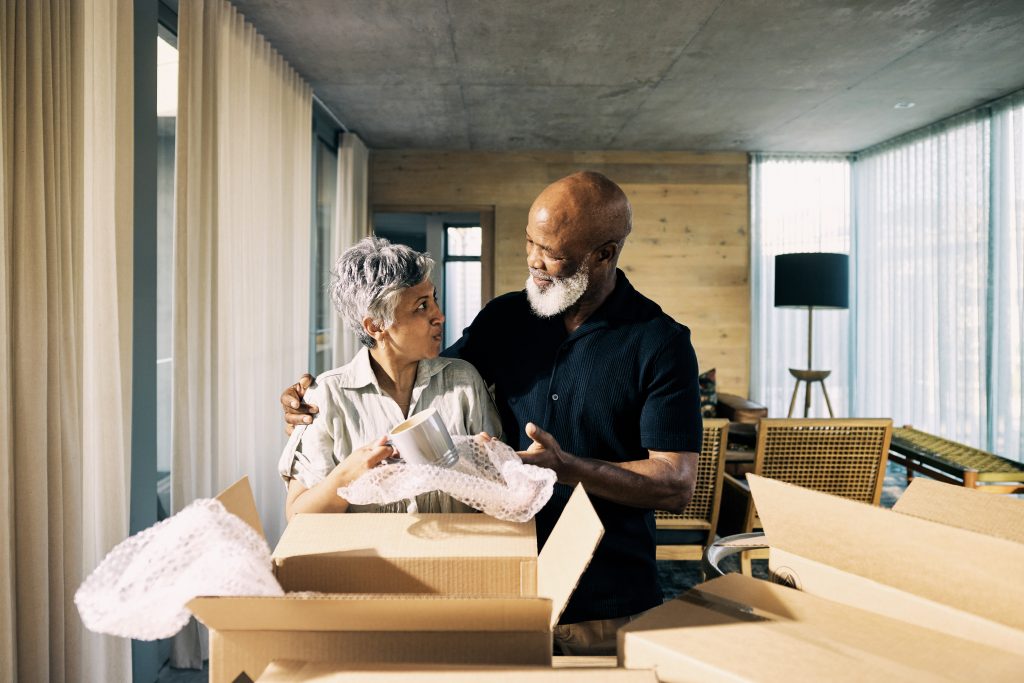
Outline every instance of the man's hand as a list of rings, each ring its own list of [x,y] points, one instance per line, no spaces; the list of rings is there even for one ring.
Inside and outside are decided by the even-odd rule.
[[[648,457],[641,460],[613,462],[579,456],[563,451],[554,437],[532,423],[527,423],[525,433],[533,442],[527,450],[517,453],[524,463],[545,467],[555,471],[558,482],[570,485],[583,484],[589,494],[622,504],[643,508],[664,510],[681,513],[693,495],[696,478],[698,457],[696,453],[678,452],[648,451]]]
[[[296,384],[290,386],[282,392],[280,399],[285,415],[286,432],[289,436],[297,425],[310,424],[318,410],[317,406],[303,402],[303,398],[307,389],[314,385],[314,377],[306,372]]]
[[[573,466],[578,459],[573,455],[562,450],[556,439],[530,421],[525,428],[525,433],[533,442],[526,451],[517,452],[524,463],[548,468],[554,470],[560,483],[574,485],[579,481],[578,475],[573,473]]]

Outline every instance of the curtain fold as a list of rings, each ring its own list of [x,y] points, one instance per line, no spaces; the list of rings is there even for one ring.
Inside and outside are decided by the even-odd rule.
[[[991,277],[990,284],[992,313],[988,332],[991,340],[989,356],[988,437],[990,448],[997,453],[1024,460],[1024,91],[997,104],[993,112],[991,149],[992,153]]]
[[[91,572],[114,546],[128,535],[130,507],[133,301],[134,189],[134,60],[133,15],[131,4],[118,0],[92,0],[84,9],[85,92],[84,123],[84,257],[82,390],[83,426],[82,461],[83,522],[82,547],[84,572]],[[82,680],[129,680],[132,670],[130,640],[85,632]]]
[[[304,275],[309,269],[312,91],[233,6],[222,0],[198,0],[178,6],[179,96],[177,121],[173,282],[173,366],[171,460],[171,505],[175,513],[197,498],[211,497],[244,475],[248,476],[271,547],[283,530],[285,490],[275,468],[284,437],[276,397],[308,363],[309,292]],[[201,667],[205,639],[194,623],[173,640],[171,665]]]
[[[6,375],[0,456],[4,477],[3,545],[0,549],[5,591],[0,668],[4,680],[80,680],[81,627],[71,600],[82,574],[81,531],[81,312],[82,168],[74,165],[81,159],[81,92],[75,78],[81,75],[80,26],[71,7],[47,3],[7,2],[0,9],[0,49],[3,53],[2,106],[4,266],[0,281],[5,316],[1,366]]]
[[[777,254],[799,252],[849,252],[850,232],[850,163],[845,157],[828,156],[753,154],[751,169],[751,313],[752,317],[750,398],[767,405],[771,416],[787,415],[795,381],[788,368],[806,368],[808,311],[774,307],[774,259]],[[813,327],[813,369],[829,369],[832,373],[826,380],[830,400],[837,416],[849,416],[849,356],[849,315],[847,311],[824,310],[815,312]],[[827,408],[819,387],[812,390],[811,417],[828,417]],[[802,417],[803,392],[802,388],[794,416]]]
[[[854,384],[854,406],[861,416],[891,416],[897,424],[908,424],[968,444],[987,446],[987,355],[990,183],[988,157],[990,127],[987,112],[976,112],[935,125],[915,135],[863,152],[854,163],[856,234],[854,255],[857,271],[855,294],[856,378]]]
[[[338,183],[337,196],[338,200],[332,242],[331,266],[343,251],[371,233],[368,202],[369,152],[359,137],[352,133],[341,133],[338,154]],[[360,346],[355,333],[347,329],[338,315],[332,314],[330,318],[333,344],[333,367],[343,365],[353,358]]]
[[[7,86],[0,86],[0,340],[5,340],[0,348],[0,488],[0,568],[0,667],[0,680],[15,680],[17,669],[17,647],[15,610],[14,515],[14,459],[13,439],[14,417],[12,350],[8,340],[12,339],[11,276],[13,269],[13,205],[9,202],[10,158],[9,154],[13,98]],[[12,60],[10,55],[13,39],[12,21],[6,7],[0,7],[0,84],[11,84],[13,80]]]
[[[0,474],[4,478],[0,532],[0,570],[4,574],[0,613],[0,680],[126,680],[131,677],[129,641],[86,635],[71,599],[82,578],[128,531],[128,465],[130,437],[132,212],[132,13],[130,3],[100,0],[90,3],[7,2],[0,6],[0,261]]]
[[[221,0],[181,3],[179,17],[179,74],[174,261],[174,378],[172,420],[172,509],[177,512],[198,497],[210,497],[245,474],[253,486],[265,530],[272,546],[283,527],[284,487],[275,469],[284,434],[275,397],[307,363],[308,289],[301,275],[309,270],[311,89],[231,5]]]

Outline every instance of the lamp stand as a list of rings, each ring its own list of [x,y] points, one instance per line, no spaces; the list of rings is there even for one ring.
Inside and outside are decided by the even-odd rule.
[[[808,306],[808,353],[807,370],[802,370],[790,368],[789,371],[796,381],[787,417],[792,417],[800,387],[801,382],[806,384],[804,407],[804,417],[808,418],[811,402],[811,389],[813,383],[819,383],[823,393],[830,418],[835,418],[824,381],[830,374],[831,370],[812,370],[812,350],[813,306]]]

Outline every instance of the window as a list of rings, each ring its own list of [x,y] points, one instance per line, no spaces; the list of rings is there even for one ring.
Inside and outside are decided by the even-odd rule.
[[[445,325],[445,345],[449,346],[459,339],[465,327],[467,327],[481,308],[482,248],[483,231],[479,225],[462,225],[445,223],[444,280],[445,287],[444,310],[447,319]]]
[[[312,242],[314,269],[311,296],[312,303],[310,348],[311,370],[316,375],[331,368],[333,363],[333,347],[331,335],[331,321],[335,313],[328,290],[329,276],[333,263],[333,252],[332,227],[335,219],[337,188],[337,149],[317,137],[314,148],[314,175],[313,184],[315,196],[313,236]]]
[[[313,111],[312,160],[312,228],[310,264],[309,371],[316,375],[350,360],[333,357],[335,344],[332,332],[332,323],[336,314],[328,290],[331,269],[338,252],[334,236],[338,207],[338,141],[341,128],[324,107],[314,99]]]
[[[158,518],[162,519],[170,513],[171,419],[173,363],[173,311],[172,307],[175,175],[175,144],[177,111],[178,61],[177,40],[175,34],[161,24],[158,29],[157,48],[157,269],[157,440]]]

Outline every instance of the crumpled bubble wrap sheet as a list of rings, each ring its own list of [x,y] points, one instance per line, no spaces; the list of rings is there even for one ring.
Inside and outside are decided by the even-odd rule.
[[[551,497],[556,477],[554,470],[524,464],[512,448],[496,439],[486,442],[468,436],[453,436],[453,442],[460,456],[458,461],[452,468],[396,462],[384,464],[373,469],[348,486],[338,489],[338,494],[350,503],[360,505],[377,504],[382,505],[408,499],[427,492],[439,490],[472,507],[496,518],[507,521],[524,522],[532,519]]]
[[[170,637],[184,627],[190,618],[186,604],[196,596],[283,596],[284,592],[273,576],[270,550],[265,540],[243,520],[227,511],[218,500],[200,498],[179,513],[125,540],[114,548],[78,589],[74,599],[85,626],[94,632],[143,640],[154,640]]]

